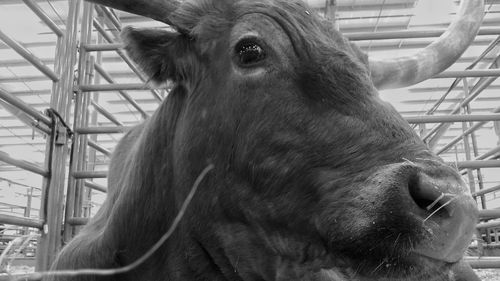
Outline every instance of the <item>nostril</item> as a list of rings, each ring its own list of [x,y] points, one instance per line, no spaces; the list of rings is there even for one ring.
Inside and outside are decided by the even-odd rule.
[[[435,215],[450,215],[446,207],[446,206],[452,199],[452,195],[441,192],[425,175],[420,174],[416,174],[408,179],[408,186],[410,194],[413,200],[419,208],[426,211],[426,213],[432,213]]]

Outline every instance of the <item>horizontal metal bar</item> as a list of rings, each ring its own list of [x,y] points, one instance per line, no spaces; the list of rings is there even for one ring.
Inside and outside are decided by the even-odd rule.
[[[84,179],[103,178],[107,178],[107,171],[76,171],[72,174],[75,179]]]
[[[0,98],[0,105],[7,111],[12,114],[11,120],[16,119],[16,118],[25,124],[29,127],[34,129],[38,132],[43,135],[43,134],[50,135],[52,130],[48,126],[29,115],[25,112]],[[22,126],[15,126],[13,127],[9,127],[9,129],[24,128],[26,127]],[[8,117],[0,118],[0,119],[9,120]],[[1,138],[7,138],[10,136],[4,136]],[[32,137],[32,134],[29,136]],[[18,136],[15,137],[18,138]]]
[[[484,220],[485,219],[493,219],[500,218],[500,209],[488,209],[484,210],[479,210],[479,218]]]
[[[16,41],[11,38],[0,30],[0,40],[4,41],[4,42],[20,55],[28,61],[35,67],[53,81],[56,82],[59,80],[58,76],[49,68],[38,58],[36,57],[20,44]]]
[[[471,169],[492,168],[500,168],[500,160],[472,160],[468,161],[461,161],[457,163],[459,169]]]
[[[104,84],[94,85],[86,84],[80,85],[80,90],[83,92],[109,91],[134,90],[147,90],[147,91],[155,89],[164,89],[161,87],[154,87],[154,86],[142,83],[126,83],[124,84]]]
[[[0,214],[0,223],[5,224],[15,225],[19,226],[36,228],[38,229],[42,229],[43,227],[43,222],[39,221],[39,220],[21,217],[17,217],[3,214]]]
[[[122,97],[128,101],[132,106],[142,114],[143,118],[147,118],[149,116],[140,106],[128,93],[120,89],[119,93]],[[99,64],[95,63],[94,66],[95,70],[110,84],[114,84],[115,82],[112,78]]]
[[[122,48],[123,44],[119,43],[110,43],[108,44],[87,44],[83,45],[83,47],[87,52],[104,51],[117,51],[117,50]]]
[[[500,227],[500,221],[490,221],[492,222],[481,223],[477,224],[476,228],[479,229],[489,228],[493,228]]]
[[[374,40],[400,39],[426,38],[440,37],[446,30],[405,30],[403,31],[395,31],[373,32],[367,32],[347,33],[343,34],[351,41]],[[500,35],[500,28],[481,28],[478,33],[478,35]]]
[[[0,151],[0,161],[14,166],[31,172],[46,177],[48,177],[49,173],[48,171],[34,164],[21,160],[15,159],[9,156],[7,153]]]
[[[91,100],[91,104],[95,109],[95,110],[101,114],[109,120],[119,126],[121,126],[124,124],[117,119],[108,111],[101,106],[93,100]]]
[[[86,180],[84,183],[86,184],[84,185],[95,190],[102,191],[100,192],[107,193],[107,188],[103,186],[98,184],[91,181]]]
[[[50,118],[44,115],[29,105],[24,102],[20,99],[0,88],[0,98],[15,107],[21,110],[27,114],[35,119],[40,121],[46,125],[50,127],[52,124],[52,122]]]
[[[438,155],[445,152],[455,145],[457,143],[463,140],[463,137],[468,135],[474,132],[489,122],[484,121],[480,121],[471,126],[471,127],[464,132],[458,136],[456,137],[447,144],[435,152],[438,154]],[[493,112],[491,113],[500,113],[500,106],[491,111]]]
[[[470,264],[472,268],[479,269],[496,268],[500,268],[500,257],[464,257],[464,260]]]
[[[445,71],[441,73],[434,76],[433,78],[456,78],[477,77],[499,77],[500,75],[500,69],[484,69],[480,70],[473,70],[451,71]]]
[[[111,151],[107,149],[106,149],[95,142],[91,140],[88,140],[88,145],[94,149],[109,157],[111,155]]]
[[[497,147],[492,149],[479,156],[474,159],[476,160],[481,160],[486,159],[500,153],[500,146]]]
[[[134,127],[118,126],[114,126],[116,127],[88,127],[78,128],[77,127],[76,132],[80,134],[115,134],[124,133]]]
[[[28,6],[45,24],[59,37],[61,37],[65,34],[63,32],[57,25],[40,7],[35,1],[31,0],[23,0],[23,1],[27,7]]]
[[[500,185],[497,185],[492,187],[480,190],[473,193],[472,192],[472,196],[480,196],[484,195],[488,193],[494,192],[500,190]]]
[[[408,122],[413,124],[430,123],[440,123],[465,122],[488,121],[500,121],[500,114],[483,114],[481,115],[443,115],[439,116],[435,115],[428,115],[418,116],[404,117]]]
[[[89,220],[90,219],[86,218],[70,217],[72,218],[68,218],[67,221],[70,225],[77,226],[82,226],[87,224]]]

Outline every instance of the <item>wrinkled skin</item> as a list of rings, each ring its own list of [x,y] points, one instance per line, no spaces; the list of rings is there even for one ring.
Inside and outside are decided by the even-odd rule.
[[[210,163],[215,167],[204,179],[174,235],[145,263],[131,272],[111,277],[86,276],[70,280],[305,280],[309,281],[414,280],[455,280],[452,268],[457,267],[471,237],[476,217],[474,204],[458,174],[430,152],[396,110],[380,99],[369,78],[365,57],[304,5],[294,1],[256,1],[249,3],[230,1],[201,1],[196,5],[185,4],[171,20],[191,31],[190,36],[158,30],[151,31],[127,30],[123,37],[130,55],[157,83],[172,79],[176,86],[153,116],[127,134],[117,148],[110,169],[108,199],[96,217],[61,253],[53,268],[111,268],[129,264],[138,258],[165,233],[198,175]],[[235,50],[240,41],[249,39],[263,49],[265,57],[250,65],[241,63],[241,53]]]

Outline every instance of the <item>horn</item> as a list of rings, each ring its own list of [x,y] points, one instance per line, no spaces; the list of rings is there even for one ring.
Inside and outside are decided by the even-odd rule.
[[[169,19],[170,15],[179,7],[180,3],[178,0],[111,0],[87,0],[87,1],[127,12],[134,14],[139,15],[159,21],[167,24],[173,26],[173,25]]]
[[[456,61],[468,47],[472,42],[476,35],[482,22],[484,14],[484,0],[461,0],[457,18],[451,23],[447,31],[441,35],[438,39],[414,55],[385,60],[380,60],[369,58],[370,68],[372,79],[375,85],[378,89],[399,88],[410,86],[430,78],[446,69]]]

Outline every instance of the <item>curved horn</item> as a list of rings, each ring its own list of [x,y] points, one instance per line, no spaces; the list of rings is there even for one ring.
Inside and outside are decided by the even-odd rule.
[[[180,4],[179,0],[87,0],[88,2],[92,2],[98,4],[127,12],[147,17],[167,24],[172,25],[171,21],[169,19],[171,13],[175,11]]]
[[[484,14],[484,0],[462,0],[460,6],[457,18],[451,23],[447,31],[441,35],[438,39],[425,48],[414,55],[384,60],[369,59],[371,75],[374,83],[378,89],[399,88],[409,86],[420,82],[432,77],[446,69],[456,61],[468,47],[476,36],[482,21]]]

